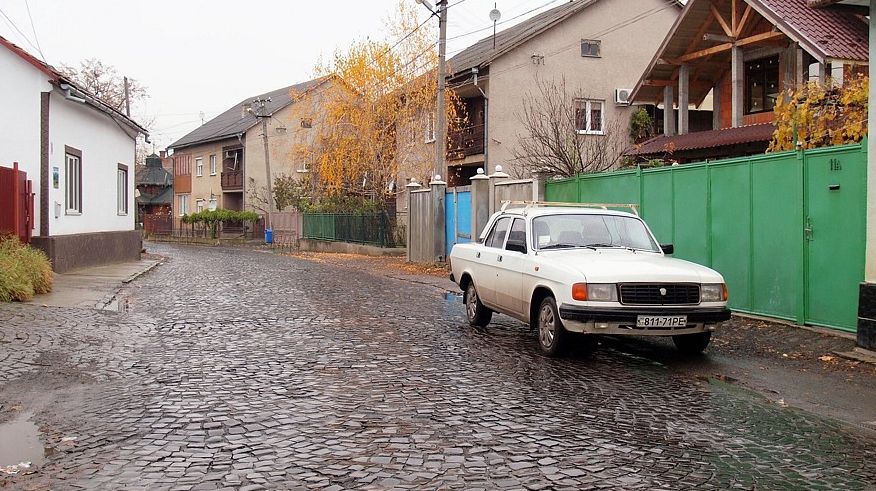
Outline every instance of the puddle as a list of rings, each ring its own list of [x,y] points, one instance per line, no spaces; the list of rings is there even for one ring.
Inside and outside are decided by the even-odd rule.
[[[24,413],[17,419],[0,425],[0,467],[15,466],[24,462],[28,462],[33,466],[38,466],[44,463],[45,459],[44,449],[39,437],[39,431],[37,426],[29,420],[32,415],[31,413]]]
[[[457,301],[461,299],[463,295],[462,292],[456,293],[458,292],[445,292],[444,295],[444,299],[450,301]]]

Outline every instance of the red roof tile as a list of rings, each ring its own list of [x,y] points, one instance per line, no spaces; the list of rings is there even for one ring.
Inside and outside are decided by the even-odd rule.
[[[629,150],[626,154],[632,156],[662,155],[674,151],[679,151],[708,148],[713,148],[753,142],[765,142],[771,140],[775,129],[773,123],[765,123],[724,129],[696,132],[681,135],[669,136],[661,135],[651,139]]]
[[[806,0],[754,0],[753,5],[761,4],[773,13],[778,24],[788,26],[815,47],[821,50],[824,56],[837,59],[863,61],[868,59],[868,24],[864,16],[867,12],[866,8],[842,5],[836,5],[820,8],[808,7]]]

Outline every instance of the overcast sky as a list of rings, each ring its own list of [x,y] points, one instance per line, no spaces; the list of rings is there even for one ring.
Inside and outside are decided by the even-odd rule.
[[[379,39],[387,38],[383,20],[393,11],[398,0],[329,0],[313,1],[253,0],[246,2],[223,0],[154,0],[142,2],[123,0],[0,0],[0,34],[39,57],[38,44],[48,63],[76,65],[83,59],[95,57],[118,68],[121,73],[138,80],[147,88],[150,97],[143,106],[134,108],[134,117],[155,119],[151,137],[158,150],[200,125],[200,112],[208,120],[245,98],[309,79],[317,61],[354,40],[369,37]],[[487,29],[448,41],[449,55],[492,33],[488,15],[495,1],[505,22],[499,30],[568,0],[450,0],[448,37],[452,38],[483,28]],[[424,21],[429,11],[420,7]]]

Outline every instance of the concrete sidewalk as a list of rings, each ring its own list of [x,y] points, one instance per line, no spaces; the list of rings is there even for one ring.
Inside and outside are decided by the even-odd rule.
[[[114,306],[116,294],[122,286],[148,271],[160,263],[158,259],[143,259],[139,261],[112,264],[82,269],[62,274],[55,273],[53,291],[47,294],[36,296],[30,303],[48,306],[117,310]]]

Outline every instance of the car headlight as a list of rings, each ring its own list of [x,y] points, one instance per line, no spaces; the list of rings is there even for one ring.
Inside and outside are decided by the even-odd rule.
[[[718,284],[705,284],[701,285],[701,302],[717,302],[726,301],[728,297],[727,289],[725,284],[720,283]]]
[[[574,300],[583,301],[618,301],[616,284],[604,284],[582,283],[575,283],[572,288],[572,296]]]

